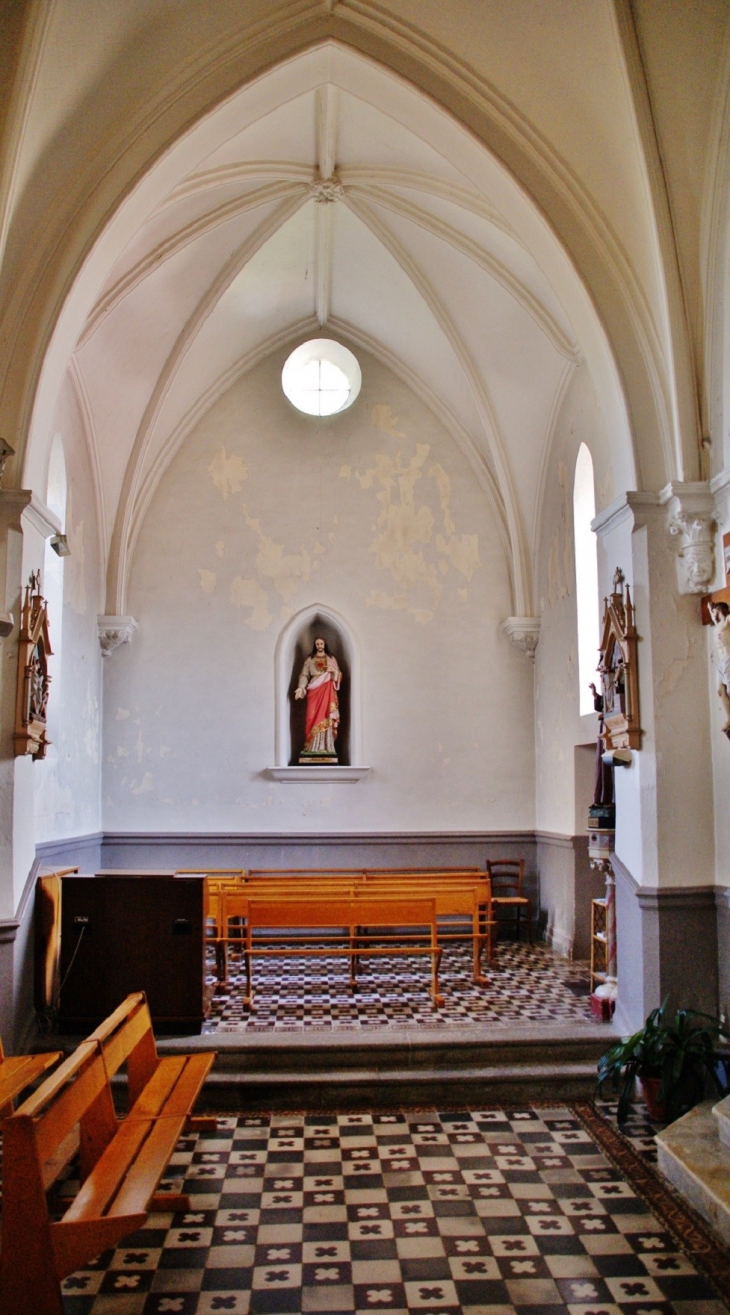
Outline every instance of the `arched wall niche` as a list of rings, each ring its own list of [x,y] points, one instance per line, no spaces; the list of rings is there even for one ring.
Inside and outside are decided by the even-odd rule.
[[[359,649],[354,633],[345,618],[336,610],[324,604],[316,603],[304,608],[292,617],[280,634],[275,651],[276,767],[297,766],[299,752],[304,740],[305,700],[295,701],[294,694],[303,662],[312,650],[315,637],[321,634],[337,659],[344,676],[340,694],[341,726],[336,744],[340,766],[359,765],[362,761],[361,689]]]

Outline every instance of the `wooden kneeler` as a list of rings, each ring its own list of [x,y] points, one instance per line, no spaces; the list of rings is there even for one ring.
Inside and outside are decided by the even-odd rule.
[[[63,1315],[60,1281],[99,1253],[114,1246],[145,1223],[150,1209],[189,1209],[188,1197],[157,1193],[158,1184],[182,1132],[191,1125],[190,1111],[215,1056],[211,1053],[157,1058],[147,1006],[141,995],[132,996],[74,1052],[4,1124],[2,1230],[0,1262],[0,1310],[10,1315]],[[78,1150],[82,1185],[61,1220],[50,1220],[46,1193]],[[131,1109],[120,1121],[114,1111],[109,1078],[127,1060]]]

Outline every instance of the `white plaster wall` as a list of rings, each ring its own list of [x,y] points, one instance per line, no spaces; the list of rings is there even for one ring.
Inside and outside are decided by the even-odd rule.
[[[593,460],[597,511],[610,504],[614,495],[615,468],[624,464],[621,454],[612,454],[586,365],[581,365],[575,372],[558,416],[546,466],[537,561],[537,595],[542,622],[536,660],[536,811],[538,829],[572,835],[586,825],[576,818],[575,746],[596,741],[597,719],[594,714],[580,717],[579,706],[577,626],[573,524],[573,490],[576,459],[581,442],[587,445]],[[602,563],[599,543],[599,577]]]
[[[103,611],[99,563],[98,531],[89,453],[78,408],[67,378],[60,397],[52,431],[61,435],[67,474],[67,502],[65,524],[71,555],[64,559],[63,616],[50,615],[51,642],[55,652],[60,651],[60,673],[53,677],[49,702],[53,741],[43,761],[31,763],[35,800],[35,842],[88,834],[100,830],[101,732],[101,660],[97,629],[97,614]]]
[[[160,481],[139,536],[131,573],[129,607],[141,629],[106,663],[103,788],[105,829],[272,832],[291,830],[384,832],[528,828],[534,826],[534,722],[531,665],[509,643],[499,625],[512,610],[506,564],[493,514],[472,470],[441,423],[402,382],[362,352],[363,388],[352,410],[324,422],[297,414],[281,394],[279,378],[286,352],[279,352],[233,386],[198,423]],[[275,784],[264,772],[274,761],[274,653],[278,635],[292,614],[318,601],[345,615],[358,640],[362,663],[363,755],[372,772],[356,785]]]

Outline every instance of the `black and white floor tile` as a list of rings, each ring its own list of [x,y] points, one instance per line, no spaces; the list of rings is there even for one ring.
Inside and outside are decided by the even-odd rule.
[[[314,1028],[359,1030],[411,1026],[435,1028],[488,1023],[496,1025],[595,1022],[589,1007],[589,984],[586,964],[557,957],[546,946],[504,941],[499,944],[495,962],[486,974],[487,984],[481,987],[472,982],[470,945],[455,942],[446,949],[440,978],[445,1004],[435,1010],[428,991],[428,968],[396,957],[363,964],[357,993],[350,990],[345,959],[272,958],[254,960],[254,1010],[243,1005],[244,980],[239,957],[232,954],[228,982],[217,984],[210,961],[207,985],[210,1011],[203,1032],[294,1030]]]
[[[191,1194],[190,1213],[150,1216],[147,1227],[64,1282],[64,1315],[285,1315],[290,1312],[416,1312],[420,1315],[626,1315],[727,1315],[727,1307],[600,1149],[571,1109],[539,1109],[243,1116],[220,1119],[218,1133],[183,1138],[170,1165],[168,1179]]]

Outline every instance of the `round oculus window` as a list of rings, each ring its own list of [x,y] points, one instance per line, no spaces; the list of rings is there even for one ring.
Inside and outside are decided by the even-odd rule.
[[[329,416],[345,410],[356,400],[361,386],[361,373],[358,361],[351,351],[336,341],[322,338],[307,341],[292,352],[285,363],[282,373],[282,389],[289,401],[301,412],[315,416]]]

